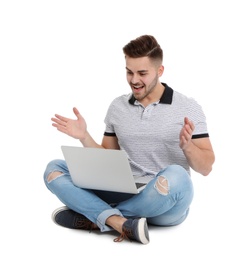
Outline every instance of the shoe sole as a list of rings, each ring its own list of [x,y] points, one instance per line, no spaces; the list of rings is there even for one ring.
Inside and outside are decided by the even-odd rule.
[[[147,244],[149,243],[148,230],[146,219],[147,218],[141,218],[138,223],[138,227],[137,231],[138,231],[139,238],[142,244]]]
[[[56,215],[62,211],[68,210],[70,209],[66,206],[61,206],[63,207],[58,208],[52,212],[52,213],[51,217],[54,223],[60,226],[62,226],[58,224],[55,220]]]

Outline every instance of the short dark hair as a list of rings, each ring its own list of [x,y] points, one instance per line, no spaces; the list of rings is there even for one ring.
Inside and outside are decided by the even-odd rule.
[[[161,63],[163,59],[163,52],[160,46],[157,41],[153,36],[149,35],[142,35],[142,36],[135,38],[137,39],[132,40],[126,45],[123,48],[124,55],[133,58],[148,57],[153,60],[160,60]]]

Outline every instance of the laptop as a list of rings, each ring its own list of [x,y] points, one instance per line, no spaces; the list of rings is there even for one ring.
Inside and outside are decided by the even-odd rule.
[[[81,188],[127,193],[136,194],[140,192],[146,185],[146,183],[136,182],[132,173],[126,152],[122,150],[95,148],[91,148],[71,146],[63,146],[61,148],[70,173],[73,183],[77,186]]]

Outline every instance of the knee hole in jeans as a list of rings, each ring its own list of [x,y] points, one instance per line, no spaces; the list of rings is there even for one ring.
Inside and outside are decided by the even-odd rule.
[[[167,179],[166,180],[163,176],[159,176],[159,178],[158,176],[155,184],[155,187],[159,193],[163,195],[167,195],[169,192],[168,182]]]
[[[60,176],[64,174],[63,173],[58,171],[53,171],[55,172],[51,172],[47,177],[47,181],[50,182]]]

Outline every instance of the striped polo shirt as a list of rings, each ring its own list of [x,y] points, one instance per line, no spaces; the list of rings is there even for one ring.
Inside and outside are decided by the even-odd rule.
[[[179,92],[175,91],[163,82],[165,89],[159,101],[152,103],[145,107],[139,102],[135,98],[132,93],[115,98],[112,102],[109,107],[104,121],[106,125],[104,136],[117,136],[120,148],[127,153],[133,173],[140,176],[147,174],[156,174],[161,170],[172,164],[182,165],[189,173],[191,171],[186,158],[182,150],[179,146],[179,135],[184,123],[184,117],[188,117],[194,123],[195,127],[192,138],[199,138],[208,137],[206,119],[203,111],[200,105],[192,98],[187,97]]]

